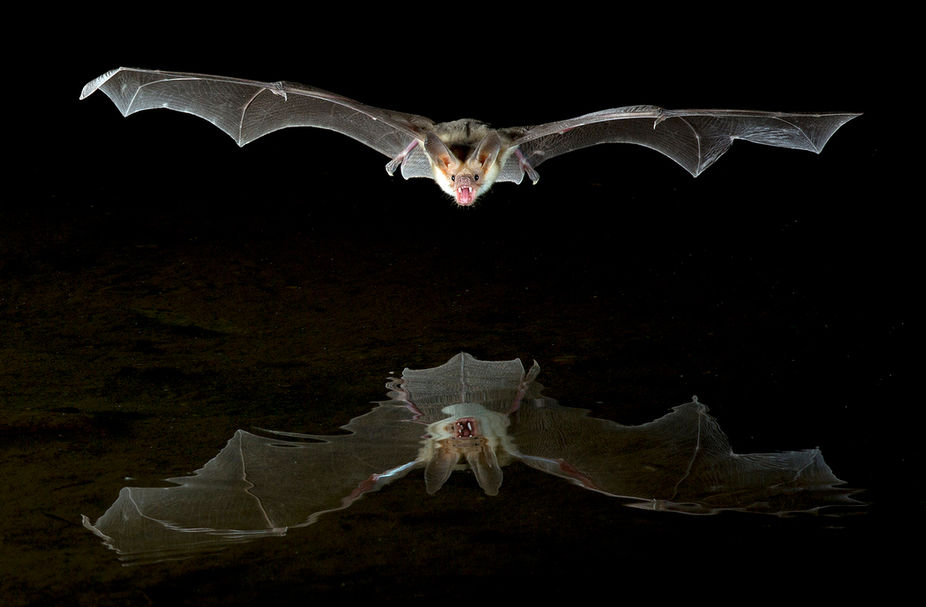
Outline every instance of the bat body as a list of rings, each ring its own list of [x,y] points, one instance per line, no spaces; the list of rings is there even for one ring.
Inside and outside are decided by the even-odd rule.
[[[503,480],[503,467],[514,461],[608,496],[623,498],[638,508],[696,514],[712,514],[727,510],[777,514],[856,504],[824,461],[819,449],[770,453],[736,454],[715,420],[696,399],[651,422],[632,427],[588,416],[589,410],[559,406],[556,400],[542,395],[536,362],[526,373],[520,360],[489,362],[461,353],[437,368],[405,371],[387,384],[389,399],[343,427],[351,433],[329,436],[263,430],[263,436],[239,429],[221,452],[192,476],[168,479],[174,487],[123,487],[117,500],[94,524],[85,516],[82,521],[127,563],[180,558],[259,538],[284,535],[288,529],[310,525],[327,513],[347,508],[356,500],[416,470],[423,470],[426,493],[439,491],[454,470],[469,470],[487,495],[497,495]]]
[[[201,116],[227,133],[241,146],[278,129],[299,126],[326,128],[349,136],[390,157],[386,170],[391,175],[398,169],[404,178],[430,177],[461,206],[470,206],[496,182],[521,182],[526,174],[535,184],[539,178],[536,168],[545,160],[578,149],[602,143],[632,143],[649,147],[671,158],[695,176],[712,164],[738,139],[779,147],[820,152],[835,130],[859,114],[847,113],[791,114],[737,110],[668,110],[654,106],[630,106],[596,112],[571,119],[533,126],[496,129],[470,118],[437,124],[422,116],[375,108],[317,88],[286,82],[269,83],[199,74],[118,68],[91,81],[82,89],[81,100],[99,89],[112,99],[124,116],[145,109],[166,108]]]

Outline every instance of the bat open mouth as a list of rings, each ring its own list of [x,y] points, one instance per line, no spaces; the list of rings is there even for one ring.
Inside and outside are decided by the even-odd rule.
[[[474,417],[459,418],[455,423],[455,434],[456,438],[471,438],[480,436],[478,421]]]
[[[462,206],[469,206],[473,204],[475,200],[475,191],[472,187],[466,186],[460,186],[455,191],[455,199],[457,203]]]

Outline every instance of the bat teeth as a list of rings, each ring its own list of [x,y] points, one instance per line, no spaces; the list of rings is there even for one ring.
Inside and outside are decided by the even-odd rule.
[[[473,188],[468,186],[462,186],[456,189],[456,194],[455,199],[457,203],[462,206],[467,206],[472,205],[475,199],[475,192]]]
[[[461,419],[456,421],[456,432],[457,438],[470,438],[478,436],[478,429],[475,420],[471,419]]]

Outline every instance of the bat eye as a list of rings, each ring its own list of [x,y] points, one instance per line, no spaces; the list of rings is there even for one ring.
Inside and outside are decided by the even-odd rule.
[[[455,181],[455,175],[451,175],[451,181]]]
[[[474,181],[478,181],[479,177],[478,173],[477,175],[476,173],[474,176]]]

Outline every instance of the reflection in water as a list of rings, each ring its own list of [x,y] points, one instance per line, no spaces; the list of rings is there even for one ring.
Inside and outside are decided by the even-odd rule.
[[[123,488],[113,506],[93,524],[84,516],[84,525],[102,538],[127,564],[181,558],[262,537],[283,535],[289,528],[310,525],[323,513],[344,509],[364,494],[376,490],[416,468],[423,468],[427,493],[437,492],[455,469],[469,468],[486,494],[497,495],[503,479],[502,467],[514,460],[604,494],[632,500],[631,507],[709,515],[725,510],[783,514],[854,502],[831,471],[818,450],[760,454],[734,454],[725,435],[697,398],[655,421],[634,427],[589,417],[587,410],[563,407],[540,393],[542,387],[534,381],[540,369],[536,362],[526,374],[520,360],[484,363],[463,352],[438,368],[414,371],[408,369],[387,384],[390,399],[344,427],[353,434],[327,437],[274,431],[262,437],[240,429],[217,456],[190,477],[167,479],[179,486],[164,488]]]

